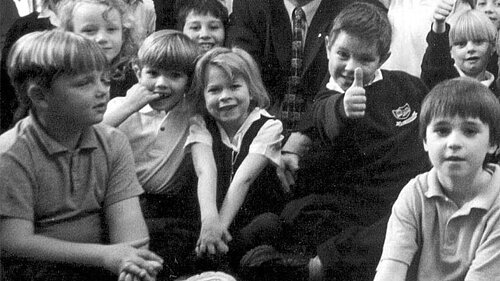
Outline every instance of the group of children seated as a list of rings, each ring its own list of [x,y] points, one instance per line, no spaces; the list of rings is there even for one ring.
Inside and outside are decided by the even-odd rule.
[[[334,228],[322,233],[316,255],[305,258],[301,274],[273,276],[276,280],[319,280],[365,276],[379,280],[494,280],[500,276],[500,183],[496,154],[500,141],[500,105],[495,78],[498,72],[495,44],[498,27],[478,8],[462,13],[450,28],[444,21],[453,10],[453,0],[441,0],[437,7],[422,67],[422,80],[404,72],[379,69],[390,55],[391,26],[384,11],[371,4],[356,2],[349,5],[334,19],[326,39],[330,79],[316,97],[311,115],[320,144],[316,149],[328,156],[309,165],[305,162],[296,186],[311,185],[326,190],[321,196],[314,194],[299,198],[290,193],[289,181],[281,181],[276,173],[286,168],[281,152],[284,139],[282,122],[269,112],[270,99],[255,60],[244,49],[223,47],[227,10],[216,0],[180,11],[179,30],[163,30],[152,33],[135,49],[126,15],[118,0],[61,0],[58,29],[25,34],[11,48],[6,67],[23,112],[30,112],[0,137],[0,238],[1,280],[171,280],[211,270],[225,271],[242,280],[258,280],[254,274],[265,266],[290,266],[285,255],[268,249],[282,249],[291,231],[300,236],[305,227],[297,214],[308,208],[335,210]],[[359,231],[362,241],[370,235],[386,237],[374,249],[377,264],[366,267],[367,274],[344,275],[356,269],[335,235],[353,225],[368,226],[380,221],[377,227]],[[230,276],[203,274],[190,280],[230,280]],[[259,251],[269,254],[260,261],[247,261]]]

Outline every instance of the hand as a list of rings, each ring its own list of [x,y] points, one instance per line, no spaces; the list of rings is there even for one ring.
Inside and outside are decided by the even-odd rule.
[[[434,17],[433,31],[437,33],[443,33],[445,30],[445,22],[446,18],[450,15],[453,10],[456,0],[441,0],[437,5],[434,12],[433,19]]]
[[[345,92],[344,99],[344,108],[347,118],[360,118],[365,115],[366,105],[366,97],[365,90],[363,87],[363,70],[359,67],[355,69],[354,76],[354,80],[352,84],[349,89]]]
[[[137,111],[149,103],[159,98],[161,96],[160,95],[149,90],[141,84],[137,83],[128,90],[126,94],[126,102],[130,105],[134,107],[134,112]]]
[[[149,242],[149,237],[135,241],[126,243],[114,244],[105,246],[103,261],[104,261],[104,267],[120,276],[119,277],[119,281],[137,280],[154,281],[158,273],[162,268],[163,261],[159,256],[148,250],[139,248],[147,246]]]
[[[295,185],[296,175],[299,168],[299,161],[300,159],[298,155],[294,153],[288,153],[284,152],[282,155],[281,165],[276,168],[278,177],[280,180],[282,187],[287,194],[291,191],[290,188],[291,186]]]
[[[227,229],[223,227],[220,221],[218,216],[205,219],[202,223],[199,240],[198,239],[195,251],[198,256],[202,256],[203,254],[207,253],[211,255],[219,254],[223,254],[227,253],[229,249],[227,243],[233,239]]]

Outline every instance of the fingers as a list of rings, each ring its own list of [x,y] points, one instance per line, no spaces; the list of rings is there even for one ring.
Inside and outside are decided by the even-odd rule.
[[[359,67],[355,69],[354,76],[354,80],[352,85],[350,86],[353,87],[362,87],[364,86],[363,79],[363,70]]]
[[[284,192],[287,193],[291,192],[290,191],[290,185],[292,185],[292,184],[287,176],[287,172],[283,169],[279,167],[277,167],[276,172],[279,179],[281,183],[281,187],[282,187]]]

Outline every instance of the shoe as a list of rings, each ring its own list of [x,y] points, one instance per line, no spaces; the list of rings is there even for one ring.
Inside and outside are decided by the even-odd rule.
[[[247,252],[240,261],[240,268],[241,276],[246,280],[267,280],[271,281],[278,280],[295,280],[299,281],[304,280],[308,280],[308,268],[309,258],[300,255],[288,254],[284,254],[279,252],[269,245],[261,245]]]

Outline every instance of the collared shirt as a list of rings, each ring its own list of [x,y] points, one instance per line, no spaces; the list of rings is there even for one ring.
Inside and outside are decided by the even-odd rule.
[[[131,145],[135,161],[137,176],[144,189],[149,193],[160,193],[164,194],[171,193],[172,195],[177,191],[169,189],[172,181],[185,156],[184,145],[188,134],[189,122],[189,112],[180,105],[168,112],[155,110],[147,105],[130,116],[117,127],[127,136]],[[111,100],[108,104],[108,109],[112,110],[116,108],[120,108],[124,99],[123,97],[118,97]]]
[[[249,147],[249,153],[261,154],[270,160],[272,164],[276,166],[280,165],[281,159],[281,142],[283,138],[281,134],[283,128],[280,120],[274,119],[270,119],[263,125]],[[247,131],[254,122],[260,119],[261,115],[268,117],[273,117],[266,111],[257,107],[250,114],[231,140],[225,131],[217,121],[217,125],[221,135],[221,139],[223,143],[237,153],[239,153],[243,139]],[[186,141],[186,148],[193,143],[199,142],[212,146],[212,137],[206,126],[202,116],[197,115],[191,119],[191,123],[189,135]]]
[[[307,31],[318,8],[322,0],[314,0],[301,7],[305,13],[307,25],[306,26],[304,41],[306,37],[307,39]],[[287,10],[289,17],[291,27],[292,25],[292,17],[293,11],[297,7],[288,0],[284,0],[284,4]]]
[[[0,136],[0,184],[0,216],[23,219],[34,222],[35,233],[67,241],[97,243],[103,243],[103,209],[117,202],[137,196],[143,192],[135,176],[132,155],[128,141],[122,133],[115,129],[105,125],[98,124],[90,127],[82,133],[78,147],[74,150],[70,150],[49,136],[38,121],[31,115],[17,123],[15,127]]]
[[[404,187],[393,207],[393,211],[389,220],[384,248],[381,260],[394,260],[410,265],[417,252],[420,252],[418,263],[418,280],[496,280],[500,274],[500,167],[495,164],[489,164],[485,170],[491,174],[491,180],[478,193],[472,200],[459,207],[444,193],[434,167],[430,172],[419,175]]]
[[[340,93],[345,93],[345,92],[331,76],[330,77],[328,84],[327,82],[326,88],[330,90],[336,91]],[[377,69],[374,74],[374,78],[370,82],[363,86],[365,86],[365,87],[370,85],[378,81],[383,80],[383,76],[381,70],[379,69]]]
[[[492,86],[491,85],[494,81],[494,75],[488,71],[485,71],[485,72],[486,79],[479,82],[488,87]],[[459,74],[460,77],[468,77],[455,63],[454,66]]]

